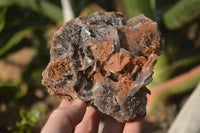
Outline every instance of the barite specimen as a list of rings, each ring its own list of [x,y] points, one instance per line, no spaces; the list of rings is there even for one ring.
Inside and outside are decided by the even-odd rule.
[[[153,68],[157,60],[157,56],[162,53],[161,46],[163,41],[157,28],[157,24],[143,15],[140,15],[126,21],[123,17],[121,13],[108,12],[104,13],[95,13],[89,16],[88,18],[84,17],[73,19],[66,23],[53,35],[52,46],[50,52],[51,58],[49,63],[43,74],[42,84],[46,86],[51,95],[59,96],[68,100],[80,99],[87,103],[87,105],[91,105],[104,114],[111,116],[120,122],[132,121],[138,118],[143,118],[146,113],[146,94],[150,92],[145,86],[152,81]]]

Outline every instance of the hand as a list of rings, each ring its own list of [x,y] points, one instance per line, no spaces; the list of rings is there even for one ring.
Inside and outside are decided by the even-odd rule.
[[[42,130],[41,133],[72,133],[73,128],[75,128],[74,132],[77,133],[97,133],[98,131],[100,116],[96,110],[92,107],[90,106],[86,108],[86,107],[85,103],[79,100],[77,100],[72,103],[69,102],[65,100],[62,100],[62,101],[58,108],[55,110],[53,112],[50,116],[48,120]],[[103,129],[103,133],[112,133],[110,132],[117,133],[139,133],[141,130],[141,123],[139,122],[129,122],[124,125],[124,124],[118,122],[112,118],[106,116],[105,121],[105,125]]]

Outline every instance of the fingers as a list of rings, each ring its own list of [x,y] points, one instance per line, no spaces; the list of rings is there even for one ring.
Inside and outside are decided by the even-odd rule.
[[[79,100],[76,101],[72,103],[65,100],[62,100],[61,104],[59,106],[51,115],[42,130],[41,133],[71,133],[73,128],[76,126],[75,133],[80,133],[85,132],[89,133],[89,132],[93,133],[97,133],[100,119],[100,117],[97,111],[92,107],[87,107],[87,112],[85,103]],[[105,127],[104,125],[103,133],[111,133],[109,132],[121,133],[123,130],[123,133],[140,133],[141,131],[141,122],[136,121],[134,122],[127,122],[124,128],[124,124],[118,122],[112,118],[110,117],[106,117],[105,122]]]
[[[127,122],[124,128],[124,129],[123,133],[140,133],[142,128],[141,127],[142,124],[141,121],[137,121],[133,122]]]
[[[70,102],[66,100],[62,99],[62,100],[58,108],[66,107],[73,104],[71,103],[73,102]]]
[[[53,111],[53,112],[50,116],[47,122],[43,128],[41,133],[71,133],[72,129],[81,121],[84,115],[86,110],[86,106],[85,103],[79,100],[78,100],[76,101],[75,101],[71,104],[67,102],[63,101],[62,100],[60,107]]]
[[[75,129],[75,133],[97,133],[98,131],[98,129],[100,118],[98,113],[93,107],[89,106],[89,108],[88,106],[84,117],[82,121],[80,121],[82,122],[78,124]]]
[[[120,123],[115,120],[114,119],[110,117],[106,117],[105,122],[105,127],[104,125],[103,133],[113,133],[111,132],[116,133],[122,133],[124,125],[123,123]]]

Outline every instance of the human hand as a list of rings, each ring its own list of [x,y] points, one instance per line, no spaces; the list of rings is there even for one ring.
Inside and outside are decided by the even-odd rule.
[[[65,100],[62,100],[62,101],[58,108],[55,110],[53,112],[50,116],[48,120],[42,130],[41,133],[71,133],[73,129],[74,128],[75,128],[74,132],[77,133],[97,133],[98,131],[100,116],[96,110],[92,107],[90,106],[86,108],[86,107],[85,103],[79,100],[77,100],[72,103]],[[112,118],[106,116],[105,120],[105,124],[103,129],[103,133],[112,133],[110,132],[117,133],[140,133],[141,129],[141,123],[139,122],[127,122],[124,126],[124,124],[118,122]]]

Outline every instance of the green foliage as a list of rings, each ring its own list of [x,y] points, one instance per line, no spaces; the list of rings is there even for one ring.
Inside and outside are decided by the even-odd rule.
[[[150,5],[154,6],[153,5],[153,1],[151,4],[150,1],[151,0],[124,0],[124,4],[126,8],[127,13],[130,18],[138,15],[142,13],[146,16],[153,19],[154,18],[153,11],[154,10],[152,10]]]
[[[58,7],[45,0],[5,0],[7,1],[3,0],[5,1],[0,1],[0,6],[6,6],[4,5],[8,6],[16,4],[22,7],[29,8],[36,12],[40,13],[56,22],[58,21],[62,21],[62,13],[61,8]]]
[[[149,113],[150,113],[154,112],[156,108],[159,104],[163,104],[167,99],[168,98],[173,95],[176,95],[191,91],[192,90],[197,86],[198,83],[199,85],[200,77],[200,73],[196,73],[196,74],[191,77],[190,77],[184,82],[180,82],[176,84],[173,86],[171,86],[164,90],[159,92],[159,94],[156,94],[151,102],[151,104],[149,106]]]
[[[151,90],[154,86],[155,87],[168,80],[173,74],[174,73],[180,69],[184,69],[183,68],[195,65],[198,62],[200,62],[200,55],[184,58],[181,59],[177,61],[172,64],[168,65],[168,60],[165,53],[162,54],[162,55],[158,57],[158,61],[155,67],[153,78],[153,82],[149,85],[148,86]],[[195,86],[198,82],[195,82],[195,84],[188,84],[188,86],[183,88],[187,88],[190,89]]]
[[[48,0],[0,0],[0,59],[20,67],[21,71],[19,80],[15,81],[12,80],[4,81],[0,75],[0,105],[6,104],[6,109],[22,107],[29,110],[35,103],[43,101],[46,97],[48,95],[46,89],[41,85],[42,73],[46,66],[49,60],[49,50],[47,46],[52,35],[55,31],[57,26],[63,20],[62,13],[62,8],[60,1]],[[77,18],[83,10],[89,14],[95,12],[97,8],[89,6],[92,6],[94,2],[107,11],[118,11],[116,6],[111,2],[115,1],[120,3],[123,12],[129,18],[133,17],[141,13],[157,21],[160,30],[165,40],[164,53],[158,58],[158,62],[155,68],[153,82],[148,87],[151,89],[169,80],[174,77],[187,72],[188,71],[199,64],[200,60],[200,43],[198,39],[200,31],[198,27],[200,27],[200,0],[176,0],[172,1],[166,0],[120,0],[115,0],[111,1],[105,0],[70,0],[72,4],[74,13]],[[8,128],[14,132],[31,132],[32,129],[38,121],[43,112],[43,111],[37,109],[30,112],[27,112],[23,110],[20,111],[21,121],[17,121],[15,125]],[[167,92],[163,92],[160,96],[157,101],[164,102],[161,98],[168,97],[171,95],[185,92],[192,89],[200,80],[199,74],[197,75],[186,82],[171,88]],[[33,49],[33,57],[27,65],[22,65],[17,62],[9,62],[8,56],[26,47]],[[0,122],[6,125],[16,120],[11,121],[12,117],[7,110],[4,112],[0,112]],[[40,89],[44,94],[44,97],[40,98],[35,95],[36,89]],[[190,32],[190,27],[197,23],[197,27]],[[187,36],[190,34],[195,34],[192,39]],[[25,83],[26,87],[22,87]],[[0,129],[1,131],[3,126],[1,126]]]
[[[35,109],[29,112],[24,111],[26,110],[21,109],[20,112],[21,121],[17,121],[15,125],[11,126],[8,127],[8,130],[13,132],[14,133],[31,133],[33,128],[35,125],[40,119],[42,115],[43,113],[44,115],[44,111],[40,109]]]
[[[186,24],[192,21],[200,16],[200,0],[182,0],[176,4],[165,13],[163,18],[164,20],[165,25],[170,29],[177,29],[182,27]]]
[[[6,17],[7,7],[4,7],[0,13],[0,34],[1,32],[2,31],[4,27],[6,22],[5,17]]]
[[[27,28],[27,29],[22,30],[14,34],[10,39],[4,46],[4,47],[0,49],[0,57],[6,53],[10,49],[21,42],[24,38],[25,37],[27,37],[25,36],[31,33],[31,28]]]
[[[31,112],[27,112],[23,110],[20,110],[20,116],[22,120],[15,122],[18,115],[18,108],[23,108],[27,110],[31,108],[35,103],[42,102],[47,94],[46,90],[41,84],[41,78],[42,72],[46,66],[48,62],[49,56],[49,49],[47,49],[47,41],[51,34],[51,29],[58,23],[62,22],[62,11],[60,6],[58,6],[59,0],[58,2],[50,3],[50,1],[42,0],[41,1],[35,0],[1,0],[0,3],[0,57],[1,65],[5,63],[5,65],[10,64],[7,66],[12,68],[10,69],[19,68],[15,71],[20,71],[18,80],[7,80],[3,79],[3,72],[5,76],[5,71],[1,69],[0,74],[0,106],[6,106],[5,109],[7,110],[0,110],[0,132],[16,132],[20,133],[25,132],[31,132],[35,125],[39,120],[44,111],[36,109],[32,110]],[[33,52],[28,62],[30,63],[20,64],[20,61],[27,60],[26,55],[20,59],[10,61],[9,56],[25,48],[31,49]],[[41,90],[44,96],[45,97],[38,97],[35,93],[37,89]],[[6,129],[6,126],[16,122],[16,124]],[[10,109],[13,112],[9,112]]]
[[[150,0],[142,1],[144,0],[139,1],[133,0],[124,0],[124,5],[129,18],[137,15],[142,13],[148,17],[155,19],[157,22],[162,35],[165,39],[164,52],[159,58],[154,71],[153,82],[147,86],[152,90],[157,86],[162,84],[174,77],[178,76],[187,72],[191,69],[198,65],[200,61],[200,52],[199,54],[200,48],[199,36],[200,28],[199,30],[200,25],[199,21],[200,17],[200,0],[176,0],[172,1],[164,0]],[[180,94],[188,91],[192,89],[197,85],[200,79],[198,72],[195,76],[189,77],[187,81],[183,83],[177,84],[172,87],[166,89],[166,91],[160,91],[158,95],[155,96],[154,100],[150,106],[151,110],[155,109],[156,105],[161,104],[159,103],[164,103],[166,99],[172,95],[176,94]],[[194,24],[198,25],[195,29],[191,30],[191,28]],[[189,37],[189,35],[193,35],[193,38]]]
[[[92,0],[72,0],[70,1],[72,5],[72,6],[75,16],[79,16],[79,15],[82,10],[89,2],[90,1]]]
[[[155,68],[153,76],[153,82],[147,86],[150,90],[151,89],[160,84],[168,80],[170,77],[172,73],[173,72],[169,71],[168,70],[166,67],[168,63],[168,58],[167,58],[165,53],[164,53],[158,57],[158,60],[156,65]]]

